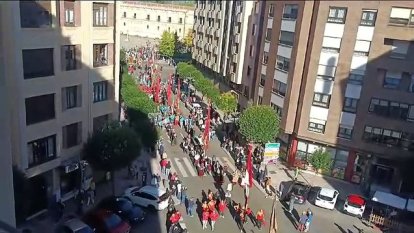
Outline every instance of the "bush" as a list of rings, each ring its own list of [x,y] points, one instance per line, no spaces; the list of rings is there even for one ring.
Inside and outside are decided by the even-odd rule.
[[[332,165],[332,159],[330,154],[325,149],[321,148],[320,148],[315,151],[314,151],[310,157],[309,163],[312,165],[316,172],[323,171],[321,172],[326,172],[330,170]]]

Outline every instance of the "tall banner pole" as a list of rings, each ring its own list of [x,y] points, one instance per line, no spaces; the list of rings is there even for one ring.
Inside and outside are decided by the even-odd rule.
[[[177,88],[178,88],[177,91],[176,105],[176,109],[179,110],[179,105],[181,94],[181,86],[180,79],[178,79]]]
[[[204,135],[204,150],[207,151],[209,143],[210,137],[209,139],[210,128],[210,124],[211,104],[211,100],[209,100],[209,103],[207,111],[207,118],[205,124]]]
[[[252,187],[253,181],[253,171],[252,154],[252,147],[253,147],[251,143],[248,144],[248,148],[247,165],[247,169],[249,177],[248,176],[249,180],[249,187]]]

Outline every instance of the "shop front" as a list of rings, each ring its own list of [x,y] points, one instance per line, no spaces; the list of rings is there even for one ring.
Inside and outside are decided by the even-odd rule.
[[[75,161],[71,160],[73,161],[68,161],[64,162],[60,169],[60,190],[61,200],[65,201],[73,197],[79,190],[81,188],[85,190],[89,189],[90,183],[92,179],[92,172],[90,167],[87,162],[82,160],[80,161]]]
[[[27,191],[29,196],[26,203],[25,202],[26,208],[26,216],[28,220],[44,212],[48,209],[49,205],[49,200],[52,198],[53,172],[52,170],[47,172],[37,175],[28,179],[28,184]]]

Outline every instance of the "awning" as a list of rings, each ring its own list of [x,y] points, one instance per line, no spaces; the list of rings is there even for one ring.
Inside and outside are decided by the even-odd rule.
[[[393,194],[380,191],[376,191],[374,194],[373,198],[372,196],[372,201],[373,201],[386,205],[403,210],[406,208],[407,201],[408,200],[401,197],[397,196]]]

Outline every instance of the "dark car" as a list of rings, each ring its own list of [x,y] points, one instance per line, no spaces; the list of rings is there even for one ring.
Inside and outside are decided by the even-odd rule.
[[[279,189],[280,195],[280,199],[284,201],[289,201],[291,195],[295,196],[295,203],[301,204],[305,204],[307,199],[308,199],[308,194],[311,187],[303,182],[297,181],[283,181],[285,182],[281,182]]]
[[[131,227],[127,222],[122,220],[119,216],[106,210],[102,209],[98,209],[89,213],[85,216],[84,216],[83,220],[85,223],[93,228],[94,232],[99,233],[129,233],[131,229]]]
[[[124,220],[128,221],[130,223],[135,223],[142,222],[145,218],[146,213],[145,212],[142,208],[137,205],[134,205],[131,201],[124,197],[109,197],[100,202],[99,205],[100,208],[105,209],[117,214],[118,215]]]

